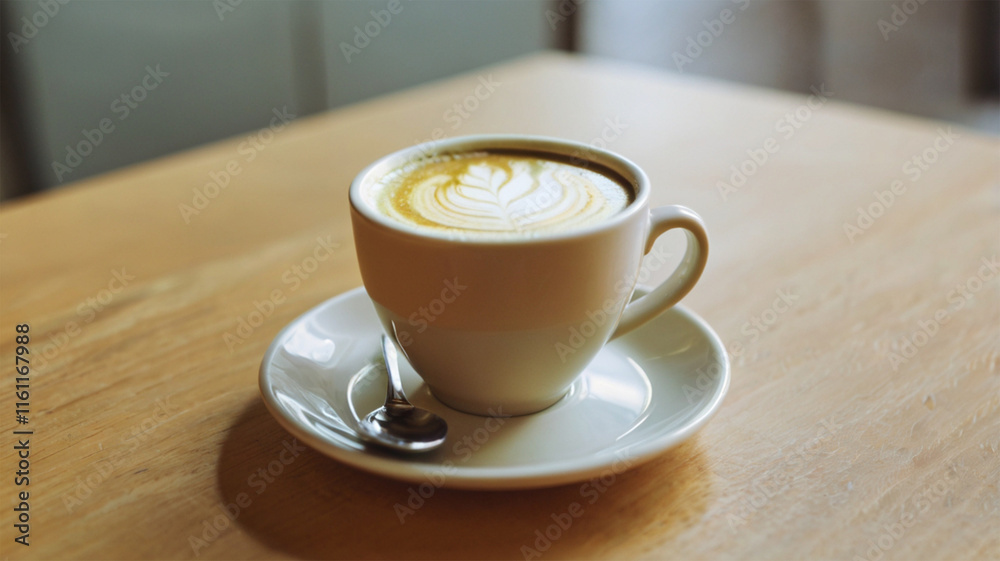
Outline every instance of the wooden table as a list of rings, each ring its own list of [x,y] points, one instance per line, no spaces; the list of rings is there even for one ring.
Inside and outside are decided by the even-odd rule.
[[[707,271],[685,303],[718,330],[732,354],[733,384],[721,411],[695,439],[617,478],[546,551],[542,558],[757,559],[960,559],[1000,557],[1000,372],[1000,274],[1000,141],[959,127],[841,104],[834,92],[797,96],[548,53],[295,122],[241,147],[245,136],[143,164],[5,206],[0,216],[2,268],[3,444],[2,553],[12,559],[108,559],[391,558],[518,559],[566,506],[581,499],[581,484],[524,492],[466,492],[441,489],[401,526],[393,506],[408,501],[410,485],[356,471],[296,444],[261,405],[256,372],[264,350],[282,326],[314,305],[360,284],[348,215],[347,184],[361,168],[383,154],[437,135],[519,131],[603,143],[649,170],[655,204],[686,204],[706,218],[713,244]],[[29,424],[15,424],[15,325],[30,324]],[[16,492],[29,491],[30,547],[15,544]],[[16,430],[29,430],[30,485],[13,486],[18,458]],[[321,242],[336,249],[313,270],[307,260]],[[238,326],[258,309],[264,322],[236,337]],[[677,258],[680,238],[662,242]],[[251,504],[233,503],[246,492]],[[281,302],[265,304],[279,290]]]

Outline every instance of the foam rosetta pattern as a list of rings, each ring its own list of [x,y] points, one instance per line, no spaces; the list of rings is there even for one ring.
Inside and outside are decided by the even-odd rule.
[[[379,182],[378,206],[383,213],[401,222],[417,227],[471,235],[507,237],[513,235],[576,229],[602,221],[624,209],[632,199],[630,190],[609,177],[595,171],[561,162],[529,156],[485,153],[471,153],[444,156],[393,172]]]

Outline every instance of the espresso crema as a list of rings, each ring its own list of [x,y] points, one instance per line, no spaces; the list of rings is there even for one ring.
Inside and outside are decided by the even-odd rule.
[[[489,238],[532,237],[538,234],[572,230],[599,223],[624,210],[635,198],[629,186],[607,174],[529,152],[484,152],[476,151],[445,154],[421,159],[391,171],[371,185],[367,192],[369,202],[380,214],[411,227],[449,234],[459,237]]]

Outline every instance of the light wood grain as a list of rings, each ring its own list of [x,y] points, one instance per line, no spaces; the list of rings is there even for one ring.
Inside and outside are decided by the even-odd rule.
[[[559,55],[541,55],[295,122],[246,163],[237,138],[127,169],[4,206],[0,216],[0,347],[4,364],[14,364],[14,325],[30,322],[33,356],[51,355],[34,369],[31,385],[31,547],[13,544],[13,378],[9,367],[2,386],[2,553],[12,559],[167,559],[196,557],[190,542],[244,491],[253,502],[197,555],[205,559],[312,558],[515,558],[573,501],[586,510],[542,558],[755,559],[1000,559],[1000,373],[1000,275],[995,274],[959,306],[949,292],[978,274],[983,260],[1000,256],[1000,141],[958,127],[840,104],[835,94],[785,139],[779,122],[808,98]],[[704,216],[713,243],[707,271],[685,303],[708,320],[734,353],[732,389],[719,414],[694,440],[618,478],[590,505],[577,485],[526,492],[485,493],[439,490],[401,526],[392,507],[408,499],[410,485],[368,475],[308,450],[299,454],[259,495],[254,473],[277,460],[290,437],[263,409],[255,380],[262,353],[280,328],[313,305],[360,284],[348,219],[347,184],[362,167],[383,154],[430,137],[436,127],[449,135],[491,132],[544,134],[584,141],[617,135],[607,146],[644,166],[654,183],[654,204],[685,204]],[[187,224],[178,208],[233,158],[241,159],[242,173]],[[722,198],[716,185],[771,136],[780,148],[737,191]],[[286,298],[246,341],[231,349],[222,338],[276,289]],[[898,179],[907,190],[852,243],[843,228]],[[319,236],[340,244],[332,257],[293,290],[282,275],[310,254]],[[890,354],[940,308],[949,318],[908,361],[893,368]],[[959,136],[915,182],[902,168],[948,128]],[[500,84],[457,129],[444,113],[489,77]],[[135,277],[99,311],[86,306],[122,270]],[[784,313],[769,313],[780,289],[798,298]],[[765,333],[744,326],[761,316],[774,320]],[[666,247],[676,255],[681,240],[668,238]]]

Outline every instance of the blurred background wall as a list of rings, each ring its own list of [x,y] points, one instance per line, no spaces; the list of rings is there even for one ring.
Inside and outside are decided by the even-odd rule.
[[[841,100],[945,119],[1000,135],[998,100],[1000,65],[1000,3],[992,0],[407,0],[0,0],[0,25],[5,39],[0,50],[0,192],[5,198],[56,187],[115,168],[263,127],[281,112],[299,117],[536,51],[555,48],[647,64],[671,71],[801,92],[824,83]],[[89,153],[72,155],[81,142],[93,145]]]

